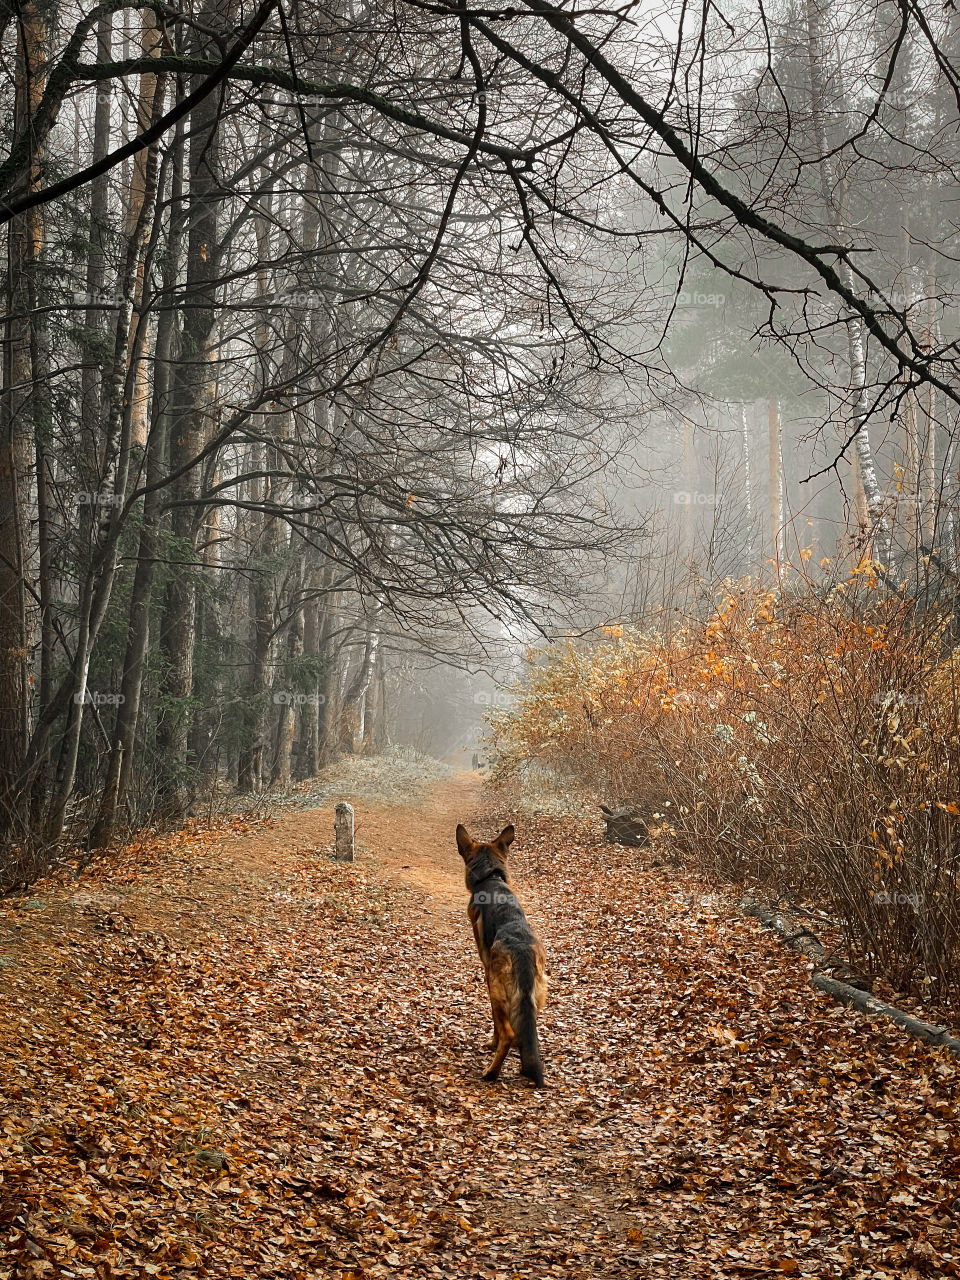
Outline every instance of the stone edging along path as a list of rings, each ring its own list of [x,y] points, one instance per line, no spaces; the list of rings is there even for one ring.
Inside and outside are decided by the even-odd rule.
[[[905,1029],[912,1035],[934,1046],[946,1048],[952,1055],[960,1057],[960,1038],[953,1035],[947,1027],[929,1023],[879,999],[860,985],[857,975],[845,967],[833,966],[842,970],[845,980],[815,971],[809,979],[814,987],[842,1003],[856,1008],[869,1016],[883,1018]],[[822,968],[829,960],[828,953],[813,933],[804,926],[792,920],[786,913],[746,898],[740,905],[746,914],[760,920],[763,925],[780,933],[787,945],[801,952]]]

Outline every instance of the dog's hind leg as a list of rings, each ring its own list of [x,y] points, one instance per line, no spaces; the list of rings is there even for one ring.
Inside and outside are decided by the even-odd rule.
[[[482,1078],[487,1081],[494,1081],[498,1078],[504,1062],[514,1043],[514,1036],[512,1028],[503,1013],[498,1013],[497,1006],[494,1006],[494,1014],[496,1045],[496,1050],[493,1058]]]
[[[513,1044],[513,1037],[504,1035],[499,1041],[495,1055],[483,1077],[484,1081],[496,1081],[499,1077],[502,1066]]]
[[[493,1004],[493,999],[489,977],[485,972],[486,983],[488,990],[488,994],[490,998],[493,1017],[492,1033],[491,1038],[488,1043],[483,1046],[486,1050],[492,1052],[497,1048],[499,1041],[499,1034],[495,1008]]]

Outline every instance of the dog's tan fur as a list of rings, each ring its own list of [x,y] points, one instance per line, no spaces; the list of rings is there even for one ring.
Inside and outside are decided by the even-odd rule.
[[[465,864],[465,881],[471,896],[468,913],[485,976],[492,1009],[494,1029],[493,1058],[483,1078],[495,1081],[511,1048],[518,1047],[522,1059],[521,1073],[538,1085],[544,1081],[535,1019],[545,1004],[547,993],[545,950],[533,932],[512,889],[507,868],[507,852],[515,833],[509,825],[491,843],[475,843],[462,825],[456,828],[458,849]]]

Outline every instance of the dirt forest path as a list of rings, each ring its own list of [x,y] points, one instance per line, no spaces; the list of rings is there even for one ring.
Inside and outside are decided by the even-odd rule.
[[[459,774],[416,801],[387,807],[356,800],[358,859],[351,867],[330,861],[331,808],[286,812],[275,820],[159,838],[0,906],[0,1167],[0,1280],[28,1277],[384,1277],[648,1277],[652,1280],[785,1275],[853,1278],[959,1276],[960,1166],[957,1065],[944,1054],[835,1007],[808,987],[804,963],[698,882],[663,864],[663,853],[604,846],[595,827],[512,815],[483,799],[477,777]],[[541,1031],[548,1087],[536,1092],[519,1079],[515,1057],[496,1086],[481,1081],[489,1012],[469,926],[453,830],[458,820],[483,837],[516,817],[515,884],[548,950],[552,988]]]

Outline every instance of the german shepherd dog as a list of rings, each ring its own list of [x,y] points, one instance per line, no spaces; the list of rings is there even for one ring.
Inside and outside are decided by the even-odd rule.
[[[491,1001],[494,1029],[494,1056],[483,1078],[488,1081],[495,1081],[511,1048],[517,1045],[521,1060],[521,1074],[538,1087],[543,1086],[543,1064],[539,1047],[536,1019],[547,998],[546,955],[510,887],[506,862],[507,852],[516,835],[510,824],[490,843],[475,843],[462,825],[456,827],[457,846],[465,864],[466,886],[471,895],[468,910]]]

